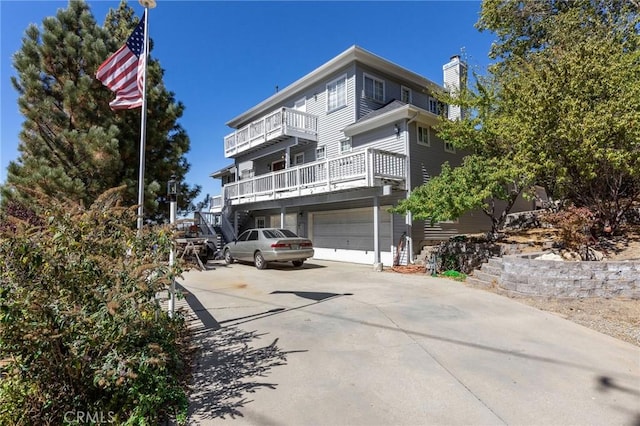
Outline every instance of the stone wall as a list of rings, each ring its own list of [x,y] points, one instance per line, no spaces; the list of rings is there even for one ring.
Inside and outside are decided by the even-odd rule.
[[[508,255],[502,257],[503,269],[497,284],[507,291],[523,295],[575,298],[600,297],[624,297],[636,299],[640,299],[640,262],[620,261],[588,262],[570,262],[534,259],[542,253],[522,255]]]
[[[466,237],[454,237],[449,241],[441,243],[430,252],[436,255],[437,263],[436,269],[439,271],[454,270],[462,272],[467,274],[478,268],[491,257],[499,256],[502,254],[500,245],[495,243]],[[424,260],[429,265],[432,259],[428,257]]]

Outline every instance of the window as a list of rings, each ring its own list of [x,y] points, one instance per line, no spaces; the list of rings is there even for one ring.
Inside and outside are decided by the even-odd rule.
[[[316,160],[326,159],[326,147],[323,145],[316,148]]]
[[[257,241],[258,239],[258,231],[254,230],[252,231],[251,231],[247,239],[247,241]]]
[[[419,131],[417,132],[418,138],[418,144],[426,146],[430,146],[430,129],[431,128],[427,127],[418,126],[417,130]]]
[[[326,88],[327,92],[327,111],[330,112],[340,108],[346,106],[347,103],[346,98],[346,74],[327,84]]]
[[[384,92],[384,82],[371,76],[364,74],[364,97],[372,99],[378,102],[384,102],[385,95]]]
[[[439,114],[439,107],[438,102],[435,98],[431,97],[429,97],[429,111],[433,113],[434,114]]]
[[[237,239],[237,241],[246,241],[248,239],[250,232],[251,231],[246,231],[240,235]]]
[[[266,220],[264,216],[259,216],[261,217],[256,217],[256,228],[265,228],[266,226]]]
[[[404,86],[401,86],[401,101],[407,103],[411,103],[412,101],[412,94],[411,89],[408,88]]]
[[[348,138],[340,141],[340,151],[342,154],[346,153],[351,152],[352,148],[351,139]]]
[[[456,152],[455,147],[451,142],[444,141],[444,150],[447,152],[451,153],[455,153]]]
[[[304,153],[298,153],[294,155],[294,160],[293,164],[296,165],[300,165],[304,163]]]
[[[290,238],[294,238],[298,236],[293,232],[289,230],[285,229],[272,229],[270,230],[266,230],[262,231],[265,238],[269,239]]]

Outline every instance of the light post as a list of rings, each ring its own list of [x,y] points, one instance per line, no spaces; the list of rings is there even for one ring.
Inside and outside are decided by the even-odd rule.
[[[167,184],[167,193],[170,204],[170,224],[174,226],[176,219],[178,188],[178,183],[175,175],[172,175]],[[168,312],[170,317],[174,317],[175,307],[175,279],[172,278],[169,291],[169,301]],[[169,267],[172,268],[175,262],[175,249],[173,243],[172,243],[169,256]]]

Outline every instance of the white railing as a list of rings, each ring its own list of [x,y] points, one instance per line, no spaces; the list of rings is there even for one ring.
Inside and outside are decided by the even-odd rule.
[[[318,161],[259,176],[225,185],[223,189],[225,199],[238,200],[245,199],[250,202],[260,196],[271,196],[290,197],[301,195],[303,189],[313,187],[314,193],[331,191],[334,184],[353,184],[353,187],[369,187],[379,185],[378,179],[387,179],[401,181],[406,180],[406,159],[404,155],[370,148],[365,151],[361,151],[335,158]]]
[[[210,203],[209,207],[211,210],[216,209],[221,209],[223,205],[223,197],[221,196],[214,196],[210,198]]]
[[[282,136],[295,136],[304,137],[311,140],[317,140],[317,117],[311,114],[293,109],[287,108],[280,108],[237,130],[224,138],[225,152],[225,156],[229,157]]]

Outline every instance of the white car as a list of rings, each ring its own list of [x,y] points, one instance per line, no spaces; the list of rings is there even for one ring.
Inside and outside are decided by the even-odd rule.
[[[250,229],[242,233],[236,240],[225,245],[222,251],[226,263],[231,264],[235,260],[253,262],[258,269],[266,269],[268,262],[286,262],[291,261],[294,266],[299,267],[303,265],[304,261],[314,255],[312,242],[308,239],[299,237],[294,233],[286,229],[268,228],[261,228],[257,229]]]

